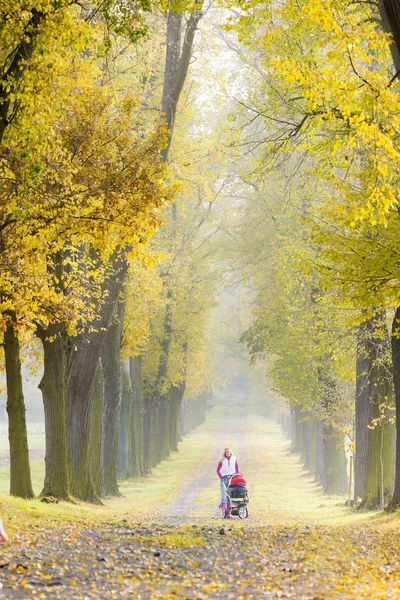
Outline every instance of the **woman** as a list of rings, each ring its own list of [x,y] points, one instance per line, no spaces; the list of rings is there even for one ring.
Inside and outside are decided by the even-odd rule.
[[[239,466],[236,458],[229,447],[226,447],[220,461],[219,461],[216,472],[220,479],[221,491],[221,502],[218,509],[225,509],[226,513],[226,518],[231,518],[231,504],[227,502],[227,488],[230,476],[239,472]]]

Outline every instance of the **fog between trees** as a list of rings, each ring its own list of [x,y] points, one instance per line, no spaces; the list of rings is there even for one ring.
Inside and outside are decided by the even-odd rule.
[[[399,3],[289,2],[281,3],[225,0],[215,4],[182,1],[154,2],[60,3],[46,0],[28,6],[4,2],[0,29],[1,263],[2,366],[6,382],[11,465],[10,494],[32,498],[21,364],[41,364],[46,446],[44,496],[100,503],[102,496],[119,494],[118,480],[146,474],[178,447],[179,439],[204,420],[216,389],[243,386],[249,401],[276,416],[308,469],[328,493],[344,493],[351,503],[366,508],[396,507],[400,500],[400,443],[395,416],[399,404],[398,137]]]

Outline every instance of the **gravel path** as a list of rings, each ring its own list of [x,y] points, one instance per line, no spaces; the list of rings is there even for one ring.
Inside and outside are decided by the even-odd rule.
[[[219,501],[219,486],[216,491],[215,484],[217,480],[216,467],[221,456],[227,439],[234,439],[233,451],[238,460],[241,473],[246,474],[246,447],[245,443],[246,425],[245,406],[235,406],[227,405],[226,414],[222,422],[222,427],[216,434],[214,448],[206,460],[206,464],[184,488],[179,495],[158,514],[159,518],[169,524],[187,522],[196,523],[203,522],[205,512],[213,519],[221,519],[218,509]],[[210,489],[209,500],[200,504],[196,503],[197,499],[208,488]]]

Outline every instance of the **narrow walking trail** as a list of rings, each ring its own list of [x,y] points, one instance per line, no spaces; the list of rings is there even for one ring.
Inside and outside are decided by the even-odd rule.
[[[29,527],[24,526],[22,510],[14,515],[20,522],[8,521],[13,543],[0,549],[0,599],[69,598],[76,600],[135,597],[145,599],[149,598],[226,599],[293,598],[297,600],[348,599],[382,599],[400,598],[400,555],[398,546],[399,518],[353,513],[344,507],[344,499],[324,496],[309,476],[303,473],[296,457],[288,452],[288,444],[277,425],[267,418],[246,412],[244,407],[232,405],[221,411],[221,417],[204,425],[182,445],[181,456],[188,450],[192,438],[202,458],[195,464],[189,481],[184,481],[170,502],[146,513],[138,512],[134,500],[124,506],[124,513],[111,502],[108,513],[94,506],[90,519],[79,514],[79,506],[74,518],[57,516],[30,518]],[[219,488],[215,468],[225,443],[232,447],[248,480],[250,492],[249,519],[224,521],[218,516]],[[148,480],[148,487],[149,505],[154,491],[154,481]],[[171,457],[171,470],[177,457]],[[207,436],[202,436],[202,428],[207,429]]]
[[[246,448],[245,439],[247,428],[245,405],[228,405],[219,424],[215,433],[215,444],[206,455],[201,467],[186,485],[181,492],[160,514],[161,519],[170,523],[195,522],[201,522],[205,519],[219,519],[220,516],[216,508],[220,502],[219,491],[219,481],[216,474],[216,468],[225,446],[231,445],[238,459],[240,471],[246,474]]]

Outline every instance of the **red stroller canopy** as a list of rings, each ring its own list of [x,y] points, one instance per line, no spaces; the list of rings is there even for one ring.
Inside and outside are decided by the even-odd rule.
[[[229,485],[246,485],[246,480],[242,474],[238,473],[232,476],[230,480]]]

